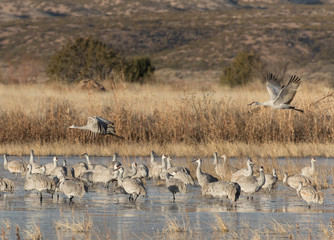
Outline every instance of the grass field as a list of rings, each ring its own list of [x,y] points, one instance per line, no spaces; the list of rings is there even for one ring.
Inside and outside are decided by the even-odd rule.
[[[120,82],[113,86],[106,84],[108,92],[84,91],[73,86],[64,86],[56,84],[34,85],[0,85],[1,98],[0,103],[1,110],[0,137],[0,151],[12,154],[28,154],[32,147],[40,155],[55,154],[81,154],[85,152],[97,155],[111,155],[115,152],[124,155],[149,155],[150,150],[180,156],[210,155],[216,151],[232,156],[301,156],[314,155],[329,156],[334,154],[333,149],[334,122],[333,115],[334,109],[332,91],[323,84],[313,84],[305,80],[301,85],[293,102],[296,107],[304,110],[305,114],[287,110],[274,110],[262,107],[246,106],[253,101],[265,101],[268,97],[264,84],[259,82],[250,86],[232,89],[219,86],[213,81],[205,86],[198,84],[179,86],[162,84],[148,85],[127,84]],[[101,136],[91,137],[83,131],[68,128],[71,124],[85,125],[88,116],[96,115],[115,121],[117,132],[126,139],[122,140],[109,136]]]

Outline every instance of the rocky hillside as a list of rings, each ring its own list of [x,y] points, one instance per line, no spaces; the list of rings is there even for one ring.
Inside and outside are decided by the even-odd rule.
[[[185,0],[117,0],[113,1],[103,0],[57,0],[53,1],[33,0],[20,1],[16,0],[3,0],[0,6],[0,61],[3,67],[2,74],[14,71],[15,66],[21,66],[29,63],[32,68],[41,72],[50,56],[66,42],[70,39],[80,36],[91,36],[103,41],[118,51],[128,56],[145,55],[150,56],[158,69],[168,68],[194,70],[218,70],[230,62],[237,53],[243,50],[253,50],[259,53],[264,60],[275,67],[280,67],[289,61],[291,68],[297,69],[303,74],[317,78],[332,78],[333,65],[334,6],[330,3],[326,3],[309,5],[297,4],[281,0],[258,1],[208,0],[189,1]]]

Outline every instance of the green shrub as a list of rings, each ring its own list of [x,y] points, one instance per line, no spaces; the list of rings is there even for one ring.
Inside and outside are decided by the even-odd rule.
[[[155,69],[149,57],[138,57],[133,59],[124,60],[122,66],[122,70],[125,77],[125,80],[129,82],[136,82],[143,83],[154,73]]]
[[[77,38],[74,42],[70,41],[52,56],[46,71],[50,79],[55,79],[68,82],[75,82],[84,79],[104,79],[109,76],[114,67],[119,63],[119,56],[110,48],[100,41],[89,38]]]
[[[235,58],[232,62],[230,66],[226,66],[223,70],[223,72],[220,78],[220,83],[224,85],[228,85],[232,87],[243,85],[247,84],[253,78],[256,73],[260,72],[264,65],[261,61],[259,55],[255,54],[253,51],[249,52],[245,51],[241,51]]]
[[[77,82],[83,79],[91,79],[104,80],[113,72],[120,72],[123,74],[125,81],[132,82],[138,82],[143,83],[146,77],[151,76],[155,69],[151,62],[150,58],[146,57],[140,57],[132,59],[127,59],[114,52],[113,50],[100,41],[89,38],[77,38],[74,42],[70,41],[52,56],[46,71],[50,79],[54,79],[69,82]]]

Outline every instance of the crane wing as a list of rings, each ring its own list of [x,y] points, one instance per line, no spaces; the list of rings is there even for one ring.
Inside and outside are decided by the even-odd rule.
[[[86,126],[87,130],[89,130],[95,133],[98,133],[99,128],[98,125],[97,119],[94,117],[88,117]]]
[[[99,127],[100,133],[105,134],[115,134],[116,132],[114,123],[108,120],[101,117],[95,116],[95,118],[97,121]]]
[[[283,87],[277,96],[274,102],[276,104],[290,104],[293,99],[300,84],[301,80],[300,78],[294,75],[292,75],[287,85]]]
[[[280,82],[279,81],[276,76],[271,73],[267,75],[266,80],[266,86],[270,96],[271,100],[277,99],[276,98],[281,90]]]

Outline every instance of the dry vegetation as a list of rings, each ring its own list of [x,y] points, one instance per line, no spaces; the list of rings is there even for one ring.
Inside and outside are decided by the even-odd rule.
[[[312,104],[327,95],[330,90],[323,86],[308,84],[305,80],[292,104],[306,111],[303,115],[298,112],[247,106],[247,102],[267,100],[267,93],[262,83],[252,87],[235,89],[221,88],[213,84],[205,90],[198,90],[195,85],[192,89],[177,89],[164,85],[130,85],[122,83],[115,85],[113,90],[101,93],[77,90],[72,86],[46,85],[13,86],[5,85],[0,86],[1,123],[0,150],[12,154],[28,154],[32,147],[40,154],[81,154],[85,152],[98,155],[111,155],[116,151],[122,155],[139,155],[146,156],[153,149],[158,153],[164,153],[180,156],[211,156],[214,150],[229,156],[261,156],[265,157],[319,155],[332,156],[334,128],[333,108],[333,96],[327,97],[316,104]],[[125,140],[102,136],[91,138],[82,131],[67,128],[73,124],[84,125],[88,116],[102,116],[115,122],[118,134],[124,136]]]

